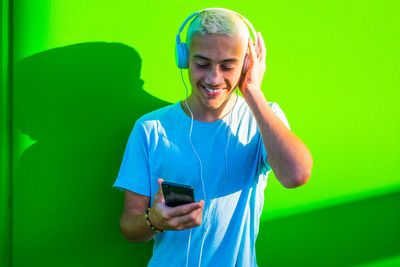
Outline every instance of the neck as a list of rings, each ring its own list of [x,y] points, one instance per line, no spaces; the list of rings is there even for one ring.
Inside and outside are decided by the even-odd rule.
[[[217,109],[212,109],[202,108],[197,105],[193,102],[192,95],[188,97],[187,101],[187,105],[188,105],[193,115],[193,119],[204,122],[213,122],[223,118],[229,114],[232,110],[239,96],[236,94],[232,94],[230,98]],[[190,117],[191,115],[189,110],[186,105],[185,100],[181,102],[181,106],[185,113]]]

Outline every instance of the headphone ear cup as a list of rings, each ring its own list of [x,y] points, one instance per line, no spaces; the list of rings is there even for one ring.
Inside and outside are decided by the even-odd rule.
[[[247,72],[249,67],[249,55],[246,53],[243,64],[242,71],[242,73],[244,76]]]
[[[186,43],[178,43],[177,45],[176,43],[175,56],[177,67],[183,69],[187,69],[188,67],[188,49]]]

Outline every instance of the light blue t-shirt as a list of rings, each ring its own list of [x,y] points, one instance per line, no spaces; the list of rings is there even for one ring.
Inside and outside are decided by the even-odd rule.
[[[267,177],[271,169],[267,161],[267,156],[256,121],[249,107],[241,96],[237,102],[231,113],[218,121],[208,123],[194,120],[191,137],[192,143],[200,159],[200,163],[189,142],[189,134],[191,118],[184,113],[179,102],[147,114],[137,120],[129,138],[118,176],[113,186],[122,190],[128,189],[139,194],[151,197],[151,204],[158,189],[157,179],[161,178],[171,182],[194,186],[196,202],[206,197],[202,225],[191,230],[188,266],[198,266],[203,239],[204,243],[201,255],[201,266],[256,266],[255,243],[259,228],[259,221],[263,206],[265,188],[267,184]],[[186,266],[190,230],[183,231],[168,231],[156,234],[154,240],[153,255],[148,266]],[[278,104],[269,102],[273,111],[285,124],[290,129],[286,118]],[[204,185],[204,192],[201,180],[201,168]]]

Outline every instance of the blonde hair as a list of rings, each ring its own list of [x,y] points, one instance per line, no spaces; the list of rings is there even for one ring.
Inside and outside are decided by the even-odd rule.
[[[241,36],[246,39],[250,37],[250,34],[247,26],[241,17],[233,12],[227,10],[212,9],[203,11],[194,19],[192,21],[189,26],[186,38],[186,42],[189,49],[192,37],[195,33],[200,35],[211,34],[233,36],[237,35]]]

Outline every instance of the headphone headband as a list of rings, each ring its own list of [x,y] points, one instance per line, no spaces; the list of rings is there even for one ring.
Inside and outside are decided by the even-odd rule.
[[[188,23],[188,21],[200,13],[207,10],[220,10],[230,12],[237,15],[242,18],[242,19],[251,30],[254,38],[255,39],[255,43],[256,49],[258,46],[258,40],[256,32],[253,26],[250,22],[250,21],[240,14],[234,11],[228,9],[220,8],[206,8],[193,13],[185,20],[179,29],[179,31],[176,37],[176,42],[178,45],[181,41],[180,40],[180,34],[183,30],[184,26]]]

